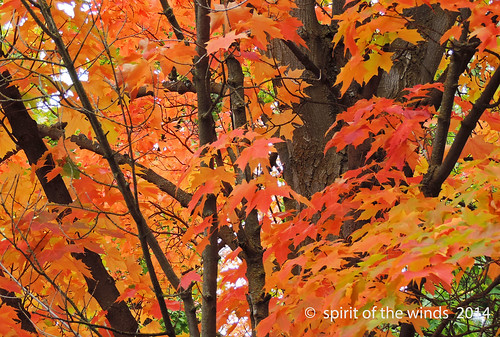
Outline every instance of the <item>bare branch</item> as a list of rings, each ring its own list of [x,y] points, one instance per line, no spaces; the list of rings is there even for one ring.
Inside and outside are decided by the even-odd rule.
[[[467,307],[472,302],[485,297],[487,295],[493,290],[500,284],[500,276],[497,276],[489,286],[485,290],[470,297],[458,304],[456,308],[462,307],[463,308]],[[431,336],[432,337],[437,337],[441,336],[441,333],[449,322],[454,318],[454,315],[449,315],[449,318],[443,319],[439,325],[435,330]]]

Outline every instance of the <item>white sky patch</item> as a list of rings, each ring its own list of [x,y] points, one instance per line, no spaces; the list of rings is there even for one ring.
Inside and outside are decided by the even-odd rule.
[[[54,76],[54,79],[58,81],[64,82],[64,84],[69,85],[73,84],[73,83],[69,74],[67,70],[65,69],[61,69],[61,73],[58,75]],[[83,69],[79,69],[78,72],[78,77],[80,81],[84,82],[88,81],[88,71]]]
[[[75,14],[74,13],[74,9],[76,5],[75,2],[70,2],[72,3],[57,3],[57,5],[56,5],[58,9],[64,12],[72,18],[74,18]]]

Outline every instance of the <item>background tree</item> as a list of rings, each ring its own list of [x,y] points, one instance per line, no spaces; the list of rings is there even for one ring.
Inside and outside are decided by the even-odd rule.
[[[46,335],[67,336],[214,336],[219,335],[358,336],[370,335],[497,336],[499,329],[498,285],[500,281],[499,204],[499,49],[498,2],[470,1],[305,1],[184,2],[129,2],[10,0],[0,6],[2,29],[0,163],[1,188],[0,333],[4,336]],[[333,317],[335,308],[347,310],[345,317]]]

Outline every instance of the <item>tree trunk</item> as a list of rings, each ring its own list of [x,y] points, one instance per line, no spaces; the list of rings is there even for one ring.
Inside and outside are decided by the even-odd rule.
[[[303,74],[308,77],[310,86],[306,90],[307,97],[299,104],[293,108],[303,121],[303,125],[294,131],[293,139],[277,146],[280,159],[284,167],[284,177],[288,184],[298,193],[309,198],[315,193],[320,191],[330,184],[346,170],[346,156],[345,152],[338,153],[333,150],[323,153],[328,138],[325,134],[334,122],[337,114],[341,111],[339,99],[340,95],[339,89],[333,87],[334,80],[345,60],[339,48],[333,50],[331,42],[333,37],[334,29],[328,26],[319,24],[314,13],[315,2],[311,0],[298,0],[297,16],[304,23],[304,29],[301,33],[307,44],[308,50],[296,46],[291,42],[274,41],[271,50],[272,55],[291,68],[301,68],[307,71]]]
[[[369,141],[355,148],[351,146],[345,151],[336,152],[332,149],[323,155],[324,146],[330,137],[326,132],[336,120],[338,114],[353,105],[360,99],[376,95],[380,97],[399,98],[404,94],[404,88],[433,81],[434,75],[443,55],[444,49],[438,42],[443,33],[453,25],[458,14],[444,11],[438,7],[431,8],[425,4],[404,14],[416,20],[409,28],[416,28],[424,37],[429,36],[428,40],[415,46],[402,40],[396,40],[389,48],[395,51],[394,65],[390,73],[381,72],[367,84],[362,85],[353,82],[342,98],[337,86],[333,88],[338,72],[347,63],[342,42],[333,50],[331,46],[332,37],[335,32],[335,22],[330,26],[318,24],[314,10],[315,3],[311,0],[298,0],[297,16],[304,23],[304,30],[301,34],[307,43],[308,50],[278,41],[273,41],[271,54],[282,63],[291,67],[306,69],[310,77],[309,86],[305,91],[309,95],[295,109],[305,124],[295,130],[292,140],[277,146],[284,169],[284,178],[295,191],[309,198],[315,193],[322,190],[346,171],[360,167],[365,163],[365,156],[370,147]],[[346,224],[343,229],[343,236],[348,236],[360,226],[352,224]],[[342,9],[340,2],[334,9],[335,14],[339,14]]]
[[[415,46],[403,40],[396,40],[389,48],[395,51],[394,64],[389,73],[382,72],[365,85],[353,83],[341,99],[338,89],[331,86],[336,80],[339,69],[345,65],[344,49],[341,44],[332,50],[330,35],[334,27],[321,26],[317,21],[314,11],[315,2],[311,0],[298,0],[297,16],[303,22],[305,30],[302,34],[309,49],[294,50],[293,46],[287,50],[284,43],[274,42],[272,55],[291,67],[307,69],[311,79],[306,92],[310,98],[306,98],[295,108],[305,125],[295,130],[292,141],[277,146],[284,169],[284,178],[295,191],[309,198],[316,192],[320,191],[330,184],[345,171],[361,167],[365,162],[365,156],[370,148],[370,143],[366,142],[356,148],[349,146],[347,150],[338,153],[331,149],[324,155],[323,150],[329,138],[325,133],[336,120],[337,115],[363,98],[375,96],[400,99],[404,93],[403,89],[425,83],[432,82],[442,57],[444,49],[438,42],[444,32],[452,26],[459,14],[446,12],[435,5],[433,9],[426,5],[411,10],[404,14],[411,17],[416,21],[408,28],[416,28],[427,40]],[[347,237],[362,226],[363,222],[354,220],[344,223],[341,230],[341,237]],[[415,332],[412,324],[403,324],[401,331],[402,337],[413,337]],[[343,6],[339,3],[333,10],[338,14]]]

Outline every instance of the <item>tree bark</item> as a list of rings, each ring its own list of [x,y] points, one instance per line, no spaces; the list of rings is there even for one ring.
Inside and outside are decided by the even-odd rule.
[[[339,99],[340,95],[339,91],[331,86],[340,68],[345,61],[342,55],[342,51],[338,49],[333,50],[331,42],[335,31],[332,27],[319,24],[314,11],[315,5],[314,0],[298,0],[296,15],[303,23],[304,27],[301,33],[306,42],[308,49],[293,46],[291,42],[284,42],[274,41],[271,50],[272,55],[282,63],[289,65],[293,68],[301,68],[306,69],[305,75],[309,78],[310,87],[306,89],[307,98],[293,108],[303,121],[303,125],[295,130],[291,141],[277,145],[279,155],[284,167],[284,177],[287,182],[295,191],[308,198],[331,183],[345,171],[346,165],[346,156],[345,152],[338,153],[333,150],[323,153],[327,140],[325,133],[334,122],[337,114],[341,111]]]
[[[195,59],[195,65],[194,83],[196,88],[198,107],[198,126],[200,147],[206,145],[216,140],[215,122],[212,115],[213,104],[210,94],[210,73],[208,56],[205,46],[210,37],[210,20],[209,16],[210,0],[201,0],[195,2],[196,19],[197,55]],[[202,310],[201,337],[209,337],[216,336],[217,330],[217,282],[219,257],[218,250],[218,224],[216,198],[212,193],[206,196],[202,217],[207,218],[211,218],[209,229],[204,233],[208,236],[209,242],[202,253],[203,263]],[[211,163],[206,163],[207,166],[211,166]]]
[[[398,39],[391,44],[390,49],[396,53],[394,57],[394,64],[389,73],[383,73],[376,92],[378,97],[399,98],[403,95],[403,89],[412,87],[418,84],[433,82],[435,74],[444,52],[444,47],[438,43],[441,37],[453,24],[459,14],[442,10],[439,6],[430,7],[426,5],[423,5],[404,12],[405,16],[410,17],[414,20],[409,26],[410,29],[417,29],[424,38],[428,37],[425,42],[421,42],[417,45]]]
[[[259,323],[269,315],[269,305],[270,295],[265,292],[265,283],[266,275],[263,258],[264,250],[261,244],[261,228],[257,212],[254,208],[245,219],[240,222],[240,227],[238,231],[238,244],[242,251],[240,257],[247,263],[246,275],[248,283],[248,289],[247,300],[250,310],[250,317],[252,332],[252,336],[256,337],[256,329]],[[240,62],[232,56],[228,56],[226,63],[228,71],[228,79],[227,81],[230,92],[230,103],[234,129],[241,128],[247,128],[247,122],[246,109],[244,97],[244,76]],[[241,184],[244,180],[248,181],[252,178],[252,174],[248,168],[238,170],[237,184]]]

